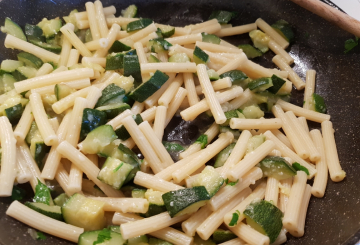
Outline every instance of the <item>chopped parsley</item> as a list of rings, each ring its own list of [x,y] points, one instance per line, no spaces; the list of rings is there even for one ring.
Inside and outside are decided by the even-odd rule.
[[[349,39],[345,41],[345,49],[344,53],[346,54],[347,53],[357,46],[358,46],[359,42],[359,38],[357,37],[354,38],[356,39]]]
[[[120,165],[113,170],[114,173],[118,171],[123,165],[124,164],[123,161]]]
[[[239,217],[240,213],[237,209],[232,215],[232,218],[229,224],[229,226],[233,226],[237,225],[237,224]]]
[[[296,162],[292,164],[292,167],[297,171],[303,171],[308,175],[310,175],[308,169],[300,164]]]
[[[202,134],[195,142],[195,143],[199,143],[201,145],[201,149],[204,149],[208,142],[208,136],[204,134]]]
[[[98,234],[97,240],[93,242],[93,245],[100,244],[104,243],[106,240],[110,240],[111,238],[111,231],[109,229],[105,228]]]
[[[225,180],[225,184],[228,185],[232,186],[236,185],[239,181],[239,179],[235,182],[230,182],[228,178],[226,179]]]
[[[36,186],[35,191],[35,195],[33,200],[34,202],[43,203],[49,205],[50,205],[51,199],[52,201],[51,196],[50,189],[38,179],[38,183]]]

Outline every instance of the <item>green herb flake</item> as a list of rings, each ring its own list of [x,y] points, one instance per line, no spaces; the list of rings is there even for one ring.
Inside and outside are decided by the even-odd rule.
[[[232,215],[232,218],[229,224],[229,226],[233,226],[237,225],[237,224],[239,217],[240,213],[237,209]]]
[[[37,234],[37,238],[35,239],[40,240],[45,240],[46,238],[46,236],[41,232],[37,231],[36,234]]]
[[[35,195],[33,200],[34,202],[43,203],[49,205],[50,205],[51,200],[51,196],[50,189],[38,179],[38,183],[36,186],[35,191]]]
[[[123,161],[120,165],[113,170],[114,173],[118,171],[123,165]]]
[[[354,38],[356,39],[349,39],[345,41],[345,49],[344,53],[346,54],[347,53],[357,46],[358,46],[359,41],[358,43],[359,38],[357,37]]]
[[[14,186],[12,191],[12,195],[11,196],[12,200],[16,200],[19,201],[23,199],[26,195],[26,191],[23,189],[17,186]]]
[[[296,162],[292,164],[292,167],[297,171],[303,171],[308,175],[310,175],[308,169],[297,162]]]
[[[204,149],[205,147],[208,143],[208,136],[204,134],[200,136],[195,142],[195,143],[199,143],[201,145],[201,149]]]
[[[228,178],[226,180],[225,178],[225,183],[226,185],[235,186],[239,181],[239,180],[238,178],[236,182],[230,182]]]
[[[111,231],[109,229],[105,228],[98,234],[97,240],[93,242],[93,245],[100,244],[104,243],[106,240],[110,240],[111,238]]]

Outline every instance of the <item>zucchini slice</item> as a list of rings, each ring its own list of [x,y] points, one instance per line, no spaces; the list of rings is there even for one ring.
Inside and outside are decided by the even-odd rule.
[[[61,207],[59,206],[50,206],[46,204],[42,203],[26,202],[25,205],[30,208],[40,213],[49,217],[57,220],[62,221],[64,220],[62,214]]]
[[[47,146],[43,141],[42,138],[39,142],[33,139],[31,142],[30,149],[31,152],[40,170],[42,170],[44,166],[45,162],[44,161],[46,154],[48,154],[51,148],[51,146]]]
[[[247,81],[248,77],[246,74],[239,70],[232,70],[227,72],[226,72],[220,75],[219,77],[222,78],[229,77],[232,83],[232,85],[239,85],[243,87],[244,83],[245,85],[245,82],[247,87],[246,79]]]
[[[51,37],[57,34],[62,26],[62,21],[58,18],[53,19],[49,20],[47,18],[43,18],[42,21],[37,24],[42,30],[43,31],[43,35],[47,38]]]
[[[80,141],[83,141],[87,136],[90,132],[98,127],[106,124],[107,120],[107,113],[102,111],[94,109],[86,108],[83,111],[81,128],[80,135]]]
[[[139,60],[137,55],[135,54],[131,55],[129,54],[125,54],[123,59],[124,75],[125,76],[132,76],[134,79],[134,86],[137,87],[142,83],[142,78],[141,73]]]
[[[224,183],[224,180],[216,170],[211,166],[206,166],[205,168],[196,179],[193,183],[193,186],[204,186],[211,197],[214,196]]]
[[[72,88],[65,84],[56,84],[54,88],[54,91],[56,98],[58,101],[64,98],[72,93],[76,92],[77,91],[73,88]]]
[[[310,109],[314,111],[322,113],[326,113],[327,108],[326,107],[325,101],[324,101],[323,97],[315,93],[313,93],[310,99],[311,99],[310,103]]]
[[[105,162],[100,171],[97,177],[98,179],[114,188],[115,189],[120,189],[129,175],[133,168],[133,166],[127,163],[120,161],[119,159],[108,157]]]
[[[130,135],[126,129],[122,124],[118,129],[115,130],[115,132],[119,139],[124,141],[130,138]],[[137,125],[138,125],[143,122],[143,120],[140,114],[137,114],[132,116]]]
[[[38,69],[43,65],[43,61],[41,59],[34,55],[26,52],[22,52],[17,55],[18,60],[22,62],[27,66],[29,66]]]
[[[175,27],[169,25],[165,25],[159,24],[157,25],[161,32],[161,36],[164,38],[166,38],[170,37],[175,34]]]
[[[98,230],[104,228],[106,224],[105,213],[103,208],[105,203],[100,201],[87,198],[85,196],[75,193],[77,194],[72,195],[68,201],[63,205],[61,209],[62,211],[63,217],[66,223],[79,227],[85,228],[85,231]]]
[[[261,169],[262,169],[264,176],[276,178],[276,179],[281,180],[289,178],[296,175],[296,171],[284,158],[275,156],[269,156],[265,158],[259,163]]]
[[[111,83],[102,91],[102,95],[101,96],[98,100],[95,106],[95,108],[106,105],[114,103],[122,102],[122,100],[125,95],[125,90],[113,83]]]
[[[264,54],[261,51],[249,44],[244,44],[242,45],[238,45],[238,48],[242,49],[243,51],[249,59],[251,59],[262,56]]]
[[[2,77],[0,77],[0,92],[1,94],[4,93],[11,91],[13,88],[14,90],[14,85],[17,80],[10,74],[5,73],[5,74],[2,75]]]
[[[13,36],[18,38],[24,41],[27,41],[26,37],[23,31],[19,25],[10,19],[11,18],[6,17],[4,26],[1,26],[1,32],[6,33]]]
[[[172,45],[172,44],[162,38],[157,38],[155,39],[149,40],[148,45],[147,44],[148,49],[152,52],[158,53],[163,52],[169,50],[169,49]]]
[[[104,106],[98,107],[97,106],[97,110],[105,112],[107,116],[107,119],[112,119],[124,111],[131,108],[128,104],[124,103],[116,103],[112,104],[109,104]]]
[[[60,207],[64,205],[69,198],[69,196],[68,196],[64,193],[62,193],[53,200],[55,205],[60,206]]]
[[[144,214],[141,216],[146,217],[150,217],[167,211],[167,210],[164,203],[162,196],[164,193],[159,191],[155,191],[151,189],[149,189],[145,192],[144,196],[149,202],[149,207],[148,211]]]
[[[218,229],[213,233],[213,239],[216,244],[218,244],[226,242],[235,238],[237,238],[237,236],[232,232],[228,230]]]
[[[131,32],[142,29],[148,26],[153,23],[153,20],[145,18],[144,18],[128,23],[126,29],[127,32]]]
[[[255,201],[248,205],[243,212],[246,218],[247,224],[256,230],[263,234],[268,236],[270,239],[270,243],[274,243],[279,234],[282,228],[282,218],[283,214],[281,210],[271,203],[263,200],[258,200],[260,201]]]
[[[242,110],[242,114],[248,119],[258,119],[264,116],[264,112],[261,110],[259,106],[255,104],[256,105],[251,105],[246,107]]]
[[[295,37],[294,33],[291,27],[287,21],[283,20],[278,20],[277,22],[271,25],[271,27],[287,40],[290,44],[291,43],[294,41],[294,37]]]
[[[253,151],[266,141],[266,137],[262,134],[260,135],[256,135],[251,137],[248,141],[246,147],[246,154],[251,153]]]
[[[274,74],[273,76],[272,74],[271,81],[272,79],[273,86],[268,88],[267,90],[271,93],[273,94],[277,94],[278,92],[281,88],[286,82],[286,81],[279,77]]]
[[[130,238],[128,240],[127,245],[144,245],[148,244],[148,237],[145,235],[141,235],[136,237]]]
[[[218,154],[215,161],[214,168],[222,167],[230,155],[235,146],[235,143],[231,143],[231,144],[218,153]]]
[[[175,53],[174,55],[170,56],[168,61],[171,62],[177,63],[181,63],[190,62],[190,58],[184,53]]]
[[[130,93],[129,96],[134,100],[139,102],[143,102],[152,95],[168,80],[169,76],[161,71],[157,70],[151,78],[147,81],[143,83]]]
[[[135,5],[129,5],[126,9],[121,11],[121,16],[125,18],[134,18],[136,16],[137,12],[137,6]]]
[[[119,232],[115,232],[111,230],[107,229],[102,229],[104,230],[88,231],[83,233],[79,236],[78,245],[91,245],[95,244],[118,245],[123,245],[127,244],[125,239],[124,241],[121,234]],[[101,242],[96,242],[99,241],[99,238]],[[106,237],[106,239],[103,238]]]
[[[120,52],[127,51],[131,50],[131,47],[117,40],[115,40],[115,41],[110,48],[108,52],[109,54],[110,52],[110,54],[114,52],[116,53]]]
[[[207,72],[208,76],[210,80],[211,81],[215,81],[220,79],[219,75],[216,71],[212,69],[208,69]]]
[[[208,20],[216,18],[220,24],[226,24],[233,18],[237,16],[237,12],[232,12],[221,10],[217,10],[212,12]]]
[[[273,86],[272,79],[267,77],[263,77],[254,80],[248,83],[248,87],[251,91],[256,92],[260,92],[264,91],[269,88]]]
[[[61,52],[62,47],[59,45],[55,43],[47,43],[42,41],[38,39],[33,37],[29,37],[29,42],[35,45],[44,49],[58,54],[59,53]]]
[[[21,61],[12,60],[6,59],[8,60],[3,60],[1,63],[1,70],[2,70],[8,73],[14,72],[17,68],[23,66],[23,62]]]
[[[113,70],[122,69],[123,67],[123,65],[124,53],[112,53],[106,56],[106,63],[105,70]]]
[[[159,59],[152,54],[150,54],[150,56],[148,58],[148,62],[151,63],[158,63],[161,61]],[[170,63],[170,60],[169,61]]]
[[[18,81],[20,81],[35,77],[36,75],[37,70],[35,68],[26,66],[20,66],[22,67],[18,67],[13,73],[14,78]]]
[[[142,189],[134,188],[131,192],[131,197],[134,198],[145,198],[145,194],[147,190],[146,189]]]
[[[195,187],[177,190],[168,192],[162,195],[163,200],[167,210],[171,217],[181,216],[182,215],[195,212],[201,207],[205,205],[210,198],[210,196],[208,192],[204,186],[195,186]]]
[[[193,61],[197,64],[206,64],[209,60],[209,55],[204,52],[204,51],[199,48],[200,47],[195,46],[195,48],[193,54]]]
[[[259,30],[254,30],[250,32],[249,35],[253,42],[254,46],[260,50],[263,53],[267,52],[269,49],[268,44],[270,40],[269,36],[267,35],[263,32]]]
[[[81,144],[79,144],[79,147],[81,151],[87,154],[96,154],[100,153],[103,148],[108,145],[117,138],[117,137],[111,125],[103,125],[96,128],[89,133]]]
[[[220,133],[224,133],[229,132],[233,134],[234,138],[234,139],[238,139],[240,135],[241,131],[239,130],[232,129],[228,126],[222,126],[220,125],[219,127]]]
[[[34,38],[36,38],[42,41],[45,41],[45,38],[44,38],[42,29],[38,26],[36,25],[26,24],[25,27],[25,34],[29,39],[29,37]]]
[[[216,44],[220,44],[221,40],[219,37],[213,34],[208,34],[204,32],[202,34],[201,32],[202,38],[202,42],[204,42]]]

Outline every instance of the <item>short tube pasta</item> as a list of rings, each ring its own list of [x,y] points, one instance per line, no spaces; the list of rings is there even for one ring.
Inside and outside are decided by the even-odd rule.
[[[145,173],[138,171],[134,179],[134,183],[145,187],[149,189],[152,189],[157,190],[163,192],[167,192],[175,190],[183,189],[184,187],[181,186],[173,183]]]
[[[31,107],[30,103],[28,103],[25,108],[21,117],[14,131],[14,136],[17,141],[23,141],[25,138],[29,130],[34,119],[31,109]]]
[[[315,83],[316,71],[314,70],[307,70],[306,75],[306,81],[304,93],[304,101],[303,108],[306,109],[310,109],[310,102],[312,94],[315,92]]]
[[[282,122],[281,120],[277,118],[273,119],[248,119],[232,118],[230,121],[230,127],[233,129],[247,130],[254,129],[278,129],[282,127]]]

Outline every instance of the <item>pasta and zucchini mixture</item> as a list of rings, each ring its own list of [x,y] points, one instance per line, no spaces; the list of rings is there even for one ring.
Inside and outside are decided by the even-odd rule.
[[[175,244],[179,245],[202,244],[280,244],[286,241],[286,232],[296,237],[303,237],[306,212],[311,195],[321,198],[324,194],[329,172],[331,180],[337,182],[343,180],[345,176],[338,159],[333,128],[323,98],[315,92],[315,70],[307,71],[305,83],[291,67],[295,60],[285,50],[294,39],[294,34],[288,22],[282,20],[270,25],[260,18],[254,23],[237,26],[229,24],[236,13],[221,10],[212,12],[208,20],[201,23],[180,27],[159,24],[150,19],[137,17],[137,7],[132,5],[122,11],[118,18],[114,6],[104,7],[100,1],[86,3],[84,12],[73,11],[63,18],[43,19],[37,24],[26,24],[24,29],[7,17],[1,31],[6,33],[5,47],[19,50],[16,60],[3,60],[0,69],[0,131],[1,153],[0,196],[12,196],[17,184],[30,183],[34,193],[33,200],[23,203],[14,200],[7,210],[8,215],[40,231],[80,244]],[[189,145],[163,140],[165,129],[175,115],[188,122],[204,116],[211,123],[204,127],[200,136]],[[281,69],[268,69],[252,61],[270,49],[275,55],[272,61]],[[225,41],[222,37],[248,34],[253,43],[236,46]],[[298,90],[305,89],[303,108],[289,102],[293,85]],[[55,197],[46,183],[55,179],[64,192]],[[321,130],[308,128],[307,120],[321,123]],[[314,179],[312,186],[306,183],[310,179]]]

